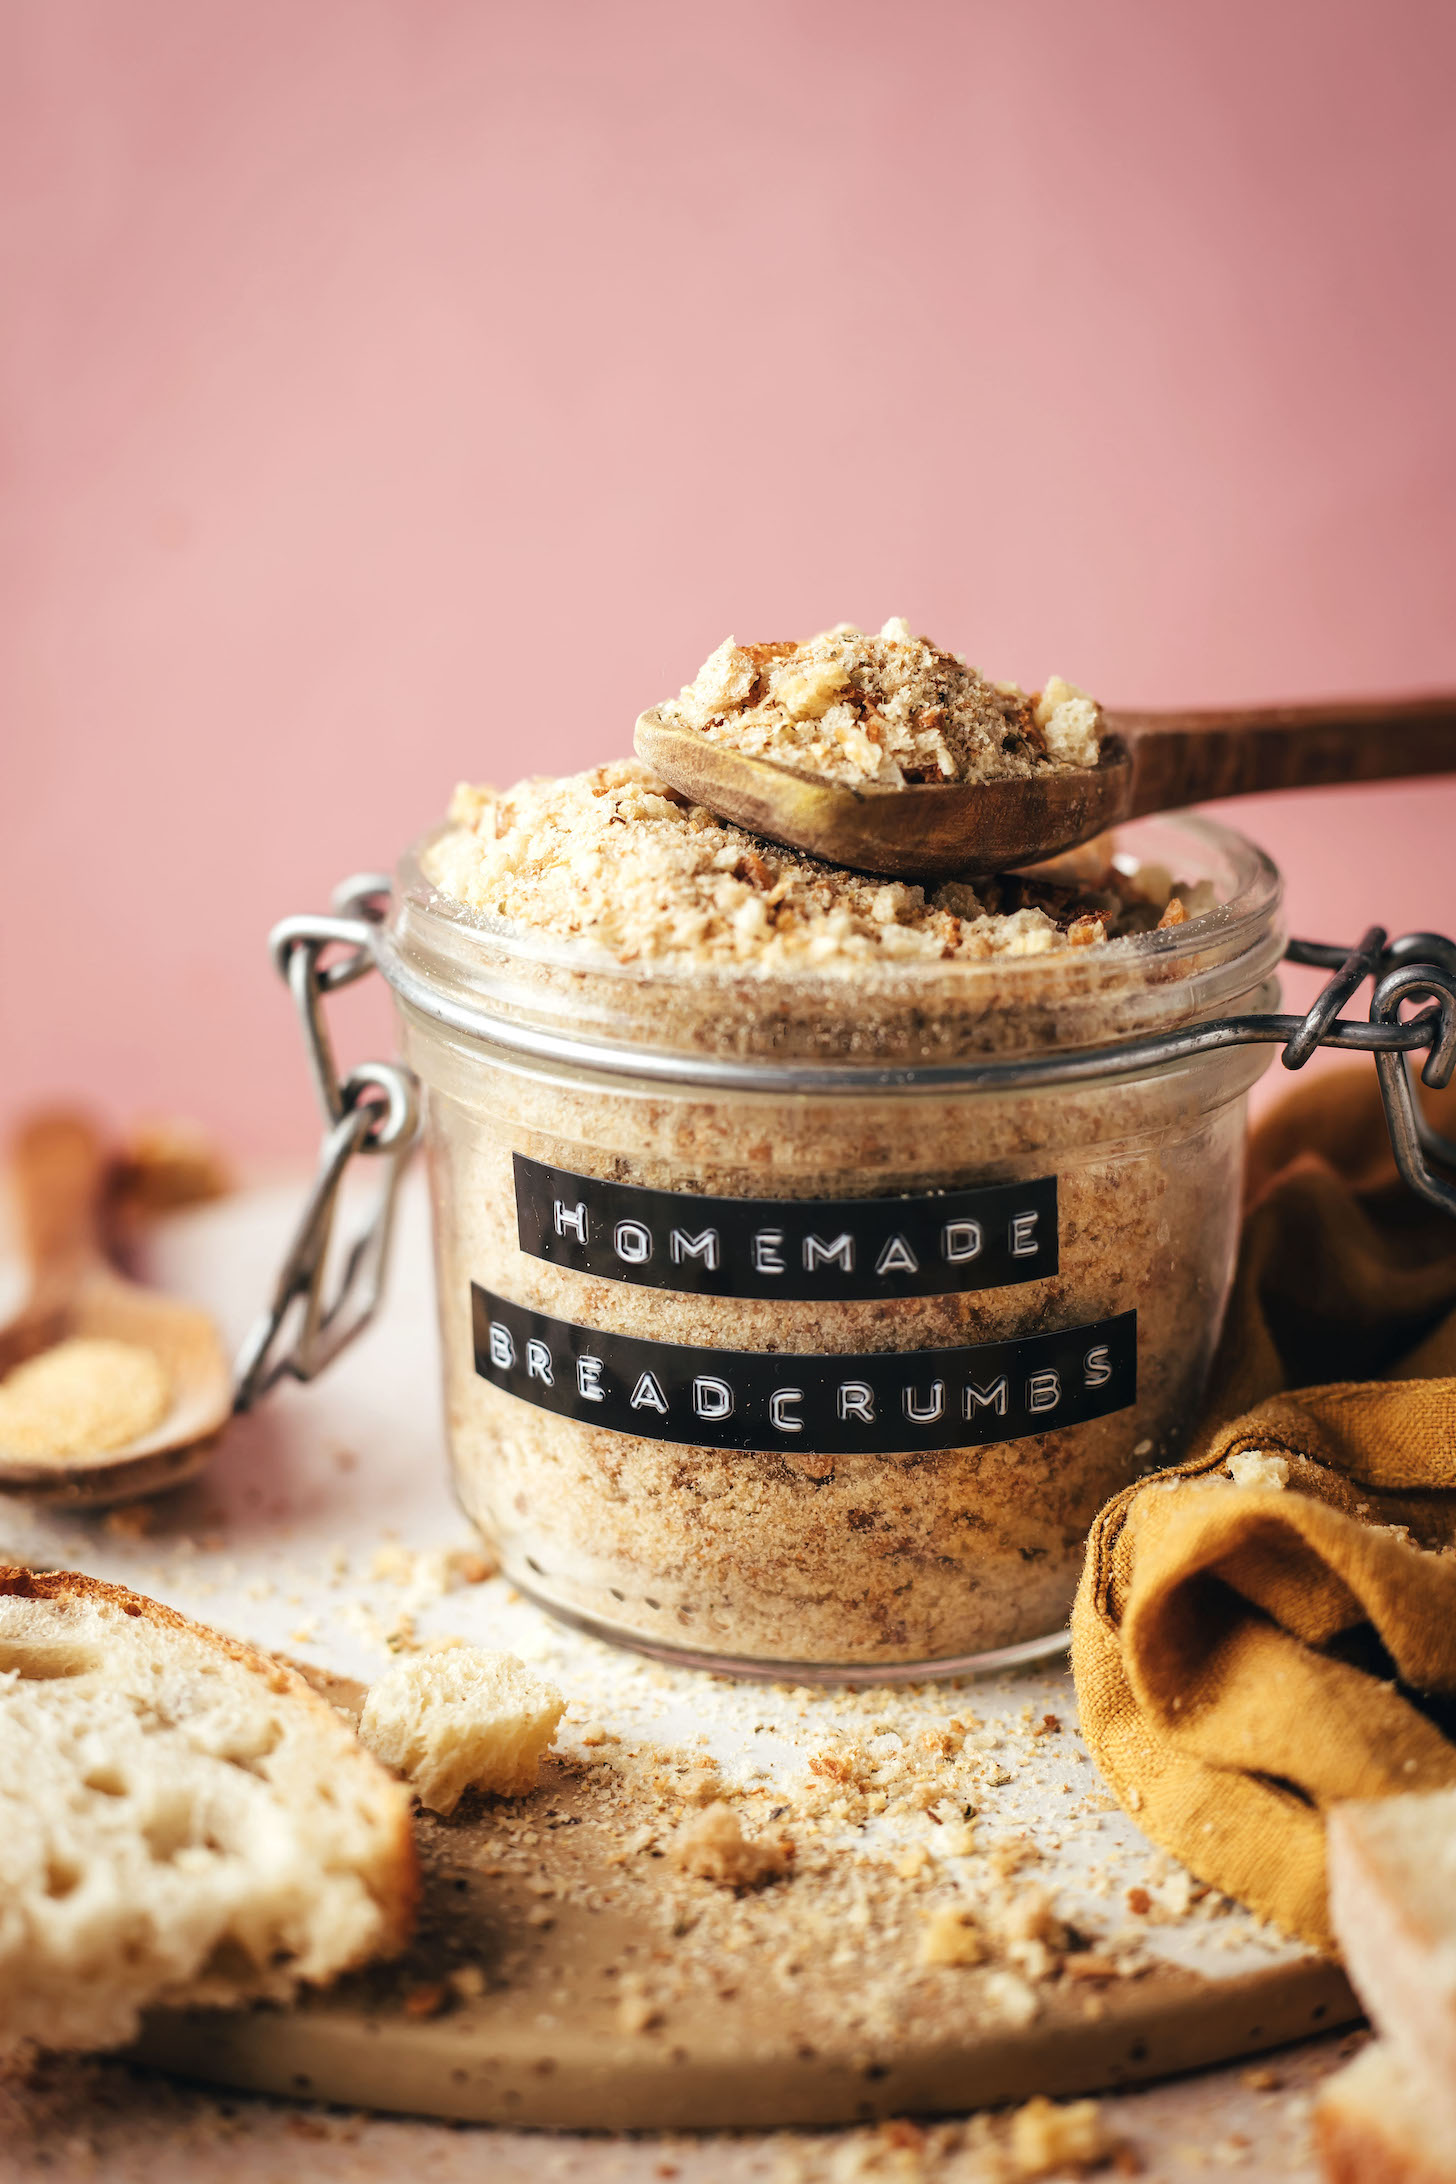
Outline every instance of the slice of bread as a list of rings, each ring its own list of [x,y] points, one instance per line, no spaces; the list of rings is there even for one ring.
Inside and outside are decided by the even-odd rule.
[[[525,1795],[536,1787],[540,1759],[552,1740],[566,1704],[560,1693],[511,1655],[464,1645],[403,1659],[370,1688],[359,1723],[359,1738],[386,1764],[407,1777],[423,1805],[444,1816],[452,1813],[467,1786],[509,1796]]]
[[[1456,2184],[1456,2144],[1433,2135],[1426,2085],[1414,2075],[1393,2042],[1378,2039],[1323,2087],[1315,2107],[1314,2134],[1327,2184]]]
[[[1456,1788],[1343,1804],[1332,1809],[1327,1828],[1330,1915],[1352,1982],[1378,2032],[1394,2042],[1403,2068],[1425,2086],[1426,2127],[1433,2147],[1456,2148]]]
[[[405,1941],[419,1883],[406,1795],[359,1745],[350,1726],[292,1670],[149,1599],[80,1575],[0,1568],[0,2053],[28,2040],[49,2048],[100,2048],[128,2041],[145,2006],[279,2000]]]

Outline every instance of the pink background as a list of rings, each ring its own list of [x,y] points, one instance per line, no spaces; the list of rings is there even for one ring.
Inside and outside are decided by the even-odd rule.
[[[289,1008],[264,959],[269,923],[394,852],[438,812],[455,780],[573,767],[625,749],[637,709],[685,680],[723,634],[778,635],[898,612],[994,671],[1035,683],[1056,668],[1117,703],[1218,702],[1456,683],[1452,534],[1456,13],[1442,0],[1231,0],[1197,9],[1154,0],[739,0],[727,7],[408,0],[7,0],[0,4],[3,505],[0,844],[9,905],[0,968],[0,1106],[79,1092],[122,1119],[143,1109],[191,1112],[251,1157],[304,1153],[315,1131]],[[1231,806],[1287,867],[1295,928],[1328,938],[1456,921],[1456,781]]]

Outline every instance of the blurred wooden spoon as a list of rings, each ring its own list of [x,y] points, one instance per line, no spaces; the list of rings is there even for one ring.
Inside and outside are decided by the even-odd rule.
[[[696,730],[664,721],[655,707],[638,717],[634,740],[637,753],[670,787],[743,827],[831,862],[874,873],[921,879],[1002,871],[1051,857],[1129,819],[1245,793],[1456,772],[1456,694],[1252,709],[1106,714],[1107,737],[1099,766],[982,783],[852,786],[828,781],[714,742]]]
[[[32,1270],[31,1296],[21,1313],[0,1328],[0,1384],[16,1368],[73,1339],[124,1344],[155,1359],[167,1392],[165,1412],[155,1424],[118,1446],[47,1457],[7,1455],[0,1430],[0,1492],[15,1492],[55,1504],[94,1505],[126,1500],[178,1483],[198,1470],[232,1411],[231,1375],[217,1329],[204,1311],[130,1282],[105,1260],[101,1242],[101,1208],[106,1172],[104,1150],[93,1128],[79,1116],[57,1113],[40,1117],[22,1130],[14,1145],[12,1174],[23,1242]]]

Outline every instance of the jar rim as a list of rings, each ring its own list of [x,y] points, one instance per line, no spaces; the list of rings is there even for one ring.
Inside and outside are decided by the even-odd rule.
[[[441,892],[427,877],[422,860],[449,826],[431,829],[400,858],[390,916],[376,946],[381,968],[402,1003],[468,1036],[586,1065],[588,1046],[604,1068],[639,1067],[649,1048],[665,1058],[734,1056],[759,1079],[766,1063],[823,1062],[836,1076],[869,1056],[850,1019],[867,1007],[901,1023],[900,1043],[883,1043],[868,1074],[882,1081],[885,1063],[965,1062],[977,1057],[1124,1043],[1169,1026],[1197,1022],[1262,989],[1283,951],[1281,875],[1266,853],[1238,831],[1190,810],[1136,821],[1038,869],[1053,877],[1080,878],[1075,862],[1169,863],[1185,879],[1190,862],[1223,884],[1217,907],[1174,927],[1115,938],[1096,947],[981,958],[855,957],[813,966],[647,957],[624,962],[591,939],[542,934],[481,912]],[[846,1019],[841,1040],[823,1037],[824,1019]],[[674,1012],[691,1020],[690,1031],[673,1025]],[[650,1038],[643,1038],[643,1010],[651,1012]],[[1025,1041],[1016,1036],[1019,1017],[1028,1018]]]

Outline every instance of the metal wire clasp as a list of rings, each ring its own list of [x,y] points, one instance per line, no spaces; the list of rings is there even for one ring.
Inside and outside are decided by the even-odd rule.
[[[1423,1081],[1436,1089],[1445,1086],[1456,1069],[1456,943],[1423,932],[1396,943],[1385,954],[1390,967],[1377,982],[1371,1013],[1374,1022],[1396,1023],[1402,1002],[1425,997],[1436,1005],[1420,1014],[1431,1021],[1431,1042],[1422,1073]],[[1392,1144],[1399,1169],[1409,1184],[1430,1201],[1456,1216],[1456,1145],[1434,1129],[1412,1091],[1415,1054],[1377,1053],[1377,1066]]]
[[[1456,1145],[1434,1129],[1415,1096],[1413,1079],[1419,1061],[1422,1082],[1437,1090],[1447,1085],[1456,1069],[1456,942],[1435,933],[1416,932],[1388,942],[1385,929],[1373,926],[1349,952],[1295,940],[1288,945],[1287,960],[1335,972],[1285,1044],[1281,1059],[1287,1068],[1297,1071],[1320,1044],[1351,1045],[1339,1013],[1368,977],[1374,984],[1369,1033],[1359,1043],[1373,1050],[1393,1153],[1401,1176],[1416,1193],[1448,1213],[1456,1215]],[[1432,1004],[1407,1020],[1400,1015],[1403,1004],[1423,999]]]
[[[356,981],[375,967],[371,931],[383,918],[390,883],[386,875],[362,874],[343,883],[333,896],[333,916],[287,918],[269,936],[274,962],[293,994],[302,1027],[310,1069],[326,1125],[317,1173],[268,1307],[250,1333],[237,1362],[234,1410],[244,1412],[286,1375],[306,1382],[316,1376],[371,1322],[383,1297],[397,1190],[419,1132],[418,1084],[411,1071],[396,1063],[367,1061],[340,1078],[322,1004],[326,995]],[[368,1218],[346,1249],[331,1296],[327,1276],[340,1186],[355,1155],[380,1161],[384,1169]]]

